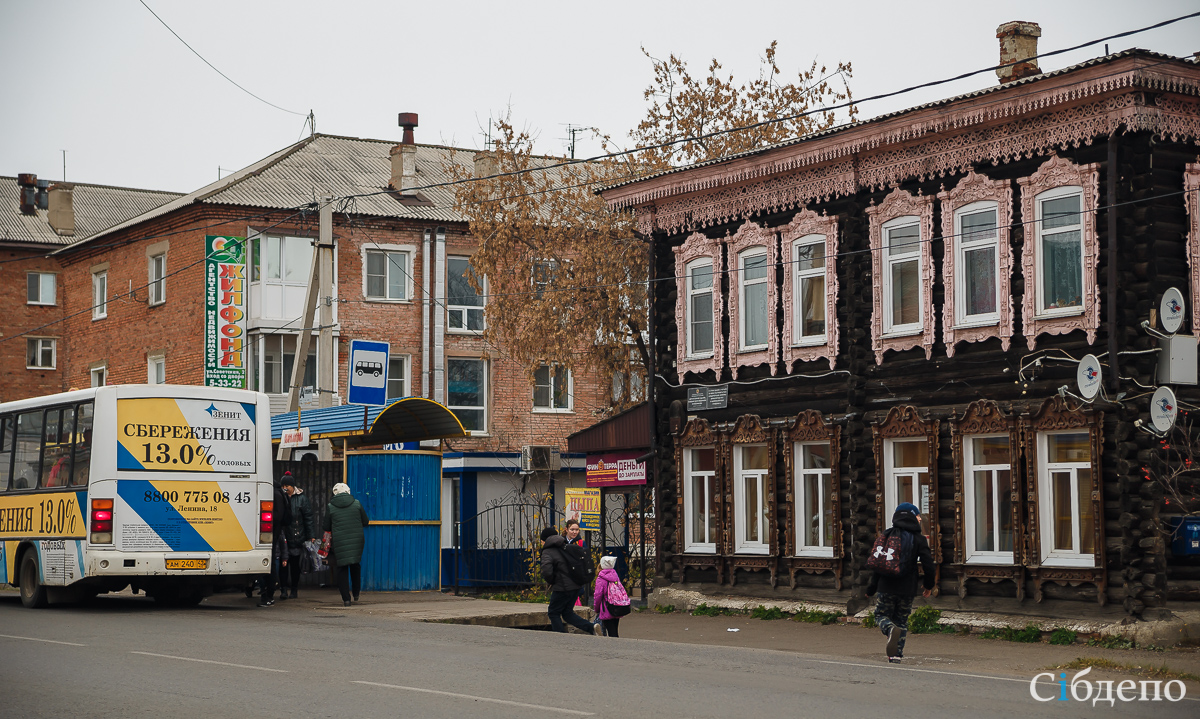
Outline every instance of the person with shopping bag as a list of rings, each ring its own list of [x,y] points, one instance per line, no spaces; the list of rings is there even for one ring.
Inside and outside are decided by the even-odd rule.
[[[365,541],[364,527],[370,523],[367,514],[359,501],[352,496],[348,485],[339,482],[332,489],[333,497],[327,506],[322,528],[330,532],[333,546],[330,555],[335,559],[337,566],[337,583],[345,607],[351,606],[351,601],[358,601],[361,587],[360,563]]]
[[[302,557],[307,542],[315,542],[317,534],[314,515],[309,500],[301,488],[297,487],[291,472],[286,471],[280,481],[280,485],[287,496],[292,520],[287,529],[288,560],[286,570],[281,577],[280,600],[289,599],[289,588],[291,598],[296,598],[301,574],[306,570],[307,559]]]

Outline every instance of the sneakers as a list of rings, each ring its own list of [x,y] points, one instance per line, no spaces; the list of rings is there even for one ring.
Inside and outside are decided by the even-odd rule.
[[[896,626],[892,626],[889,632],[886,648],[886,654],[889,660],[899,657],[899,643],[901,635],[901,629]]]
[[[899,664],[902,663],[903,657],[901,656],[891,656],[887,658],[889,663]]]
[[[262,607],[267,607],[272,606],[276,603],[274,599],[261,599],[257,606]]]
[[[595,636],[600,637],[604,636],[604,632],[602,624],[599,622],[593,623],[593,632]]]

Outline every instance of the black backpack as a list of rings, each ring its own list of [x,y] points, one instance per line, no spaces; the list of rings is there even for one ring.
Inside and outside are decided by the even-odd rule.
[[[560,550],[568,566],[568,573],[573,582],[581,586],[589,585],[591,578],[591,573],[584,548],[576,544],[568,543]]]

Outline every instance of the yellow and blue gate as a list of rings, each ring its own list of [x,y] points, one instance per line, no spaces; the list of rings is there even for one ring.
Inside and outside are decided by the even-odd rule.
[[[375,591],[435,590],[440,588],[441,472],[441,452],[415,450],[350,452],[346,454],[345,477],[353,495],[361,502],[371,522],[365,529],[365,544],[361,565],[363,590]]]

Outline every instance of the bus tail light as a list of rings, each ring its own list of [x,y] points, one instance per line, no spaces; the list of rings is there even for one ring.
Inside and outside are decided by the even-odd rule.
[[[260,543],[265,544],[270,544],[273,540],[273,501],[260,501]]]
[[[93,499],[91,503],[90,524],[90,544],[113,544],[113,508],[114,504],[112,499]]]

